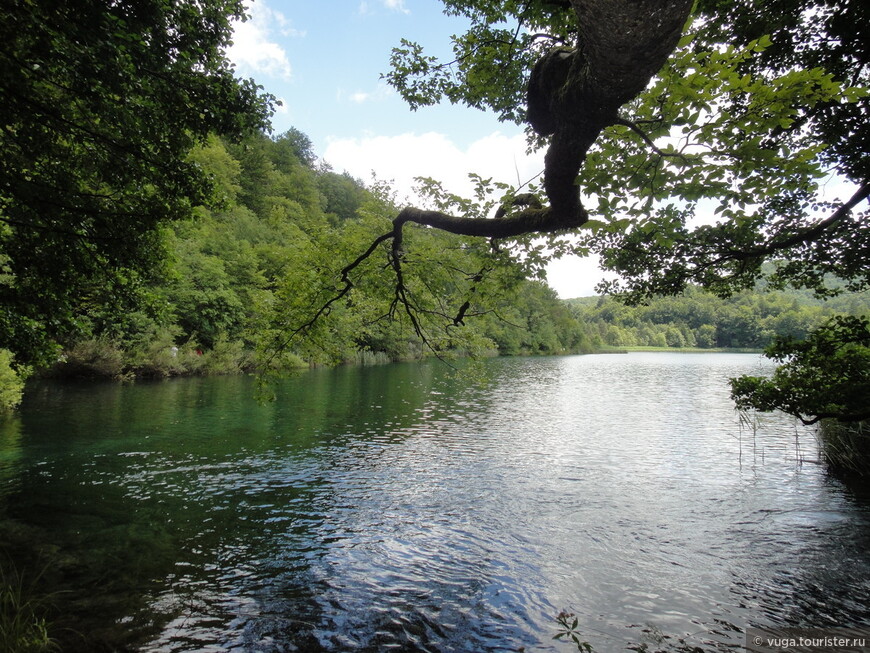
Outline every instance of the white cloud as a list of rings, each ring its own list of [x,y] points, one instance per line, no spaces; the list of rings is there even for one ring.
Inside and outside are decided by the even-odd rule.
[[[509,136],[496,132],[474,142],[463,150],[442,133],[429,132],[422,134],[409,133],[396,136],[366,136],[361,138],[329,140],[323,158],[338,171],[346,171],[356,177],[368,182],[373,172],[379,179],[390,181],[400,197],[414,203],[414,177],[430,177],[441,182],[448,191],[464,196],[471,196],[473,187],[467,176],[470,171],[514,186],[538,176],[543,169],[543,151],[527,156],[525,138],[522,134]],[[567,256],[548,265],[548,283],[564,298],[593,295],[596,284],[603,276],[597,267],[597,259]]]
[[[381,82],[371,91],[357,91],[346,96],[340,88],[336,97],[340,101],[347,97],[353,104],[363,104],[373,101],[377,101],[385,99],[393,95],[393,90],[386,84]]]
[[[247,7],[250,18],[244,22],[235,22],[233,44],[228,50],[228,57],[244,72],[265,75],[289,80],[292,74],[292,68],[286,52],[283,47],[273,40],[271,36],[272,30],[277,27],[282,35],[297,37],[304,36],[304,33],[294,29],[284,15],[268,7],[262,0],[258,0]]]
[[[485,177],[514,185],[525,182],[541,172],[543,168],[543,153],[527,156],[524,135],[509,136],[496,132],[473,143],[464,151],[443,134],[430,132],[422,134],[408,133],[396,136],[368,136],[360,138],[329,140],[323,158],[338,170],[345,170],[354,176],[367,180],[373,171],[379,179],[393,180],[400,197],[412,197],[415,177],[431,177],[439,181],[451,192],[469,197],[473,187],[467,176],[473,172]]]
[[[410,10],[406,9],[404,0],[382,0],[385,7],[391,10],[396,11],[407,14],[410,14]]]
[[[353,103],[360,104],[364,103],[371,99],[372,95],[373,94],[365,92],[359,91],[350,95],[350,99]]]

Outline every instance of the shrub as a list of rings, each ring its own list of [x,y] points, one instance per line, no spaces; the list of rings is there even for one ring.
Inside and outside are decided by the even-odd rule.
[[[162,378],[181,374],[186,371],[179,348],[175,345],[176,329],[168,328],[157,328],[139,337],[137,341],[132,343],[127,352],[128,367],[140,376]]]
[[[24,380],[23,375],[16,371],[12,366],[13,358],[11,352],[4,349],[0,349],[0,411],[10,411],[17,407],[21,400],[24,386]]]
[[[241,341],[230,341],[220,336],[215,343],[213,349],[198,355],[195,348],[193,354],[200,357],[201,361],[199,371],[204,374],[235,374],[240,372],[250,365],[247,354]]]

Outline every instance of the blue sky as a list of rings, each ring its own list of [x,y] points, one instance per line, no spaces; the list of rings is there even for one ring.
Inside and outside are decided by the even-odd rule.
[[[391,50],[403,37],[423,43],[433,53],[449,55],[449,35],[463,30],[464,20],[443,15],[441,3],[434,0],[329,0],[319,3],[296,0],[257,0],[249,5],[252,19],[236,29],[236,44],[231,52],[240,74],[253,77],[269,91],[283,100],[285,105],[273,120],[277,132],[293,126],[307,134],[322,151],[329,139],[357,137],[364,134],[393,135],[430,129],[448,132],[457,145],[464,147],[488,132],[507,128],[516,133],[521,131],[518,127],[501,125],[487,114],[448,105],[413,112],[379,77],[388,70]]]
[[[256,0],[248,5],[251,19],[236,26],[234,44],[229,53],[240,76],[251,77],[284,103],[272,120],[276,134],[294,127],[310,137],[316,154],[339,171],[346,171],[367,182],[374,173],[379,179],[392,180],[401,197],[412,197],[413,176],[428,176],[442,181],[449,190],[462,194],[469,193],[468,172],[474,172],[512,184],[523,183],[543,171],[543,152],[528,157],[522,127],[498,122],[493,115],[460,106],[446,105],[412,111],[379,77],[388,70],[391,50],[403,38],[418,42],[431,54],[450,58],[450,35],[463,32],[464,20],[443,15],[443,5],[435,0]],[[547,279],[563,298],[590,295],[601,274],[593,261],[570,258],[551,264]]]

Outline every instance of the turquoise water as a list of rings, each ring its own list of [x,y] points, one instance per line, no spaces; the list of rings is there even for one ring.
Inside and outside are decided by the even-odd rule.
[[[644,623],[712,650],[740,647],[745,626],[870,626],[870,506],[825,475],[811,431],[776,416],[742,427],[728,397],[727,377],[760,369],[760,357],[742,354],[631,354],[485,361],[460,374],[439,363],[317,370],[281,382],[274,404],[257,404],[252,379],[231,377],[133,384],[41,384],[0,431],[0,540],[7,558],[25,570],[43,570],[40,588],[55,592],[56,626],[66,650],[211,651],[461,651],[572,650],[554,640],[556,615],[564,608],[579,615],[582,633],[600,651],[615,651],[640,640]]]

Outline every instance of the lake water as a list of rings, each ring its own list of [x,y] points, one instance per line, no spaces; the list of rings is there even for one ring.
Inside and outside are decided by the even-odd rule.
[[[633,354],[487,360],[458,374],[442,362],[310,371],[280,383],[275,403],[258,405],[250,378],[185,379],[158,383],[39,385],[0,433],[0,543],[18,568],[43,571],[39,587],[53,592],[66,651],[570,651],[570,646],[552,640],[562,609],[578,614],[582,635],[600,651],[619,651],[641,640],[647,624],[709,650],[740,650],[747,625],[825,627],[870,626],[870,504],[825,475],[812,431],[775,415],[742,426],[728,396],[727,377],[757,371],[765,365],[758,356],[742,354]]]

